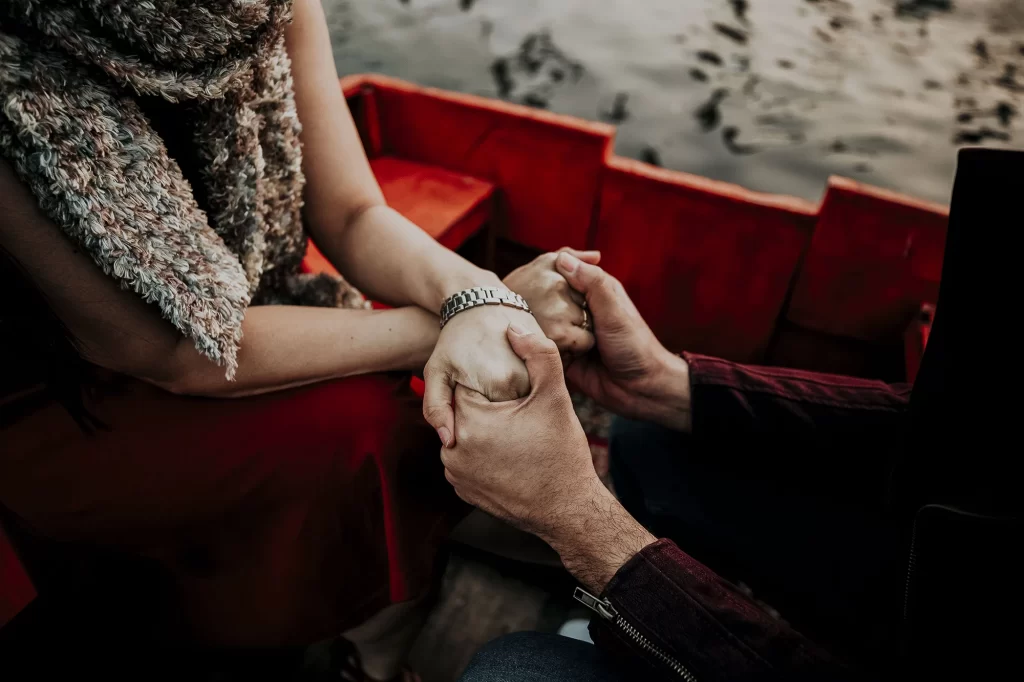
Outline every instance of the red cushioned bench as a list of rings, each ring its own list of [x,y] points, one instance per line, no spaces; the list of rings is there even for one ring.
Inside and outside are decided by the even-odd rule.
[[[487,180],[432,164],[383,153],[375,90],[358,77],[353,79],[343,79],[342,86],[358,125],[375,176],[389,205],[449,249],[456,250],[471,237],[484,230],[494,231],[497,212],[496,208],[497,186]],[[303,266],[305,271],[315,273],[336,271],[311,241]]]
[[[496,187],[489,182],[434,166],[398,158],[385,156],[371,160],[371,166],[388,204],[445,246],[453,250],[458,249],[472,236],[485,229],[494,229]],[[334,268],[311,241],[304,263],[305,271],[314,273],[333,272]]]

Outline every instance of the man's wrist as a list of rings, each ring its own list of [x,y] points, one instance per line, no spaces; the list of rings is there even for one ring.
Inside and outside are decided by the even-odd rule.
[[[572,500],[563,505],[552,515],[555,520],[552,526],[538,533],[559,554],[566,569],[586,587],[600,594],[620,568],[635,555],[657,539],[632,518],[595,475]]]
[[[665,350],[656,365],[657,369],[652,375],[651,379],[643,388],[643,395],[649,407],[649,414],[644,415],[645,418],[677,431],[688,432],[692,431],[692,396],[689,364],[681,356],[672,354]]]

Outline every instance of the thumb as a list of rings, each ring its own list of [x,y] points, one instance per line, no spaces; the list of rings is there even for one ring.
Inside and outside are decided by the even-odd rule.
[[[571,287],[585,296],[590,304],[594,303],[593,298],[602,298],[609,294],[614,279],[598,266],[586,262],[567,252],[561,252],[556,260],[556,269],[566,280]]]
[[[599,265],[601,258],[601,252],[598,250],[587,250],[583,251],[574,249],[570,247],[564,247],[559,249],[559,253],[567,253],[584,262],[593,265]]]
[[[450,447],[454,445],[454,411],[452,407],[453,389],[447,374],[441,371],[427,371],[424,377],[425,386],[423,404],[423,415],[425,419],[437,432],[444,447]]]
[[[533,393],[544,390],[551,386],[564,385],[561,356],[555,343],[544,336],[525,329],[513,324],[508,327],[507,336],[514,352],[526,365]]]

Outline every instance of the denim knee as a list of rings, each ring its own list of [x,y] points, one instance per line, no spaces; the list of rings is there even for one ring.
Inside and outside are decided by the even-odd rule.
[[[592,644],[549,633],[520,632],[504,636],[489,643],[474,656],[459,682],[621,682],[622,678],[606,664]]]
[[[619,499],[629,512],[646,525],[652,513],[658,513],[677,493],[677,487],[689,448],[688,435],[651,422],[639,421],[617,417],[612,420],[609,441],[610,473]]]

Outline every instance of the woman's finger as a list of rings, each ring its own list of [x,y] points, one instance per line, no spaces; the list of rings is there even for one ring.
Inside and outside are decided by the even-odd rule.
[[[452,407],[453,388],[448,375],[445,371],[427,369],[424,375],[425,387],[423,405],[423,416],[430,425],[435,428],[444,447],[451,447],[454,443],[454,411]]]
[[[558,346],[560,351],[571,356],[577,356],[585,354],[594,347],[596,341],[594,336],[591,332],[576,325],[568,325],[558,333]]]

